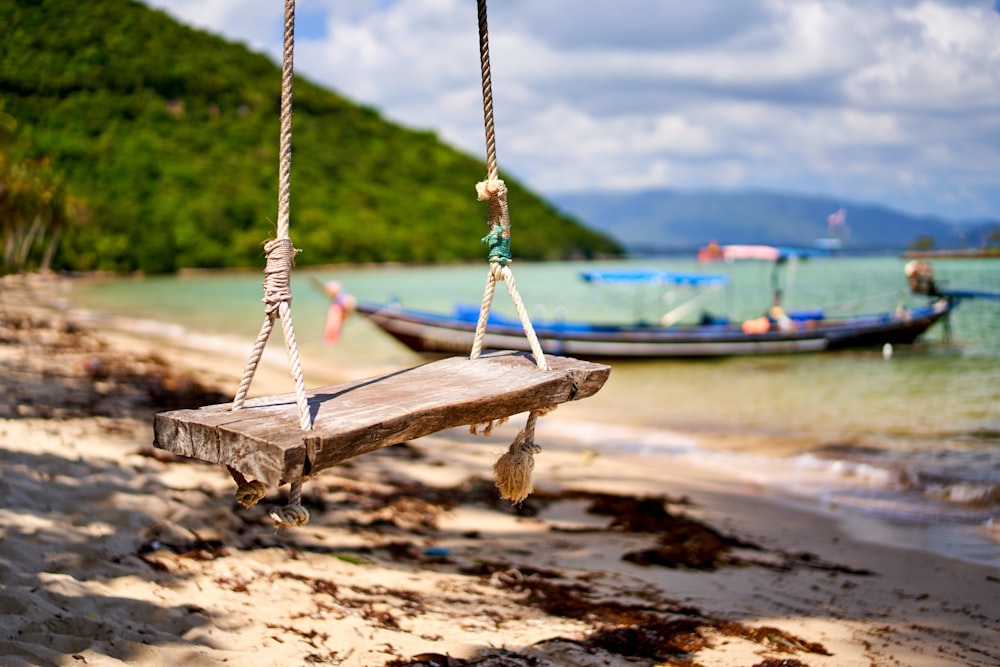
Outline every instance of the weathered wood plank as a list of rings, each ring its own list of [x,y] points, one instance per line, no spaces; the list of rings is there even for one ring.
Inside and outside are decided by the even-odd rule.
[[[296,403],[291,393],[248,400],[243,409],[233,412],[230,404],[156,414],[154,424],[154,446],[181,455],[230,466],[249,478],[274,486],[380,448],[461,425],[476,424],[595,395],[611,373],[609,366],[563,357],[548,356],[549,371],[540,371],[529,354],[508,351],[488,354],[476,360],[460,357],[445,359],[390,374],[312,390],[307,395],[314,426],[308,433],[300,430]]]

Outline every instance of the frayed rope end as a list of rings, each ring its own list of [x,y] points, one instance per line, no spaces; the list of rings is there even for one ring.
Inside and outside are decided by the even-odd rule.
[[[524,501],[533,492],[533,485],[532,474],[535,463],[533,455],[540,452],[541,448],[533,443],[521,443],[515,442],[508,451],[496,461],[493,467],[495,484],[500,492],[501,498],[509,500],[516,505]]]
[[[535,427],[538,417],[552,411],[553,406],[533,410],[530,412],[524,428],[518,435],[505,454],[499,458],[493,466],[495,483],[500,492],[502,499],[508,499],[516,505],[524,501],[533,490],[532,474],[535,462],[533,456],[541,451],[541,447],[535,444],[534,439]]]
[[[481,434],[487,437],[491,436],[494,429],[502,425],[508,421],[508,417],[502,417],[495,420],[483,423],[470,425],[470,433],[473,435],[477,435]]]

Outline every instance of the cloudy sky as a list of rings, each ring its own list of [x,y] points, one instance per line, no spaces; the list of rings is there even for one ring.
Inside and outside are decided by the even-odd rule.
[[[493,0],[488,10],[499,163],[502,168],[543,194],[585,190],[684,189],[764,189],[828,195],[954,219],[1000,216],[1000,0]],[[298,0],[296,27],[296,72],[382,112],[388,118],[411,127],[434,129],[446,142],[480,157],[485,153],[475,0]],[[282,0],[145,0],[186,23],[215,32],[281,59]]]

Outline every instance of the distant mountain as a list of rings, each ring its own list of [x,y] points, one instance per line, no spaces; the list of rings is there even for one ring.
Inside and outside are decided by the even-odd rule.
[[[1000,230],[1000,221],[979,221],[961,224],[934,217],[916,217],[879,205],[853,202],[824,197],[753,191],[740,192],[648,190],[628,193],[591,192],[556,195],[552,199],[558,207],[592,227],[609,234],[633,252],[666,252],[696,248],[712,240],[722,243],[776,244],[813,246],[818,238],[829,237],[828,216],[841,209],[846,211],[845,225],[842,229],[843,247],[848,250],[901,250],[918,242],[931,243],[936,248],[954,248],[980,245],[991,231]]]

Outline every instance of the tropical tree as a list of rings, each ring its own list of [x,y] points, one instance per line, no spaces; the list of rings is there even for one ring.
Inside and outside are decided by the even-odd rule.
[[[68,226],[84,218],[85,207],[82,202],[69,196],[62,178],[44,159],[32,161],[19,159],[13,154],[10,141],[16,127],[16,121],[0,108],[0,250],[0,273],[17,273],[32,270],[49,271],[60,239]]]
[[[908,249],[916,251],[926,251],[934,249],[935,243],[933,237],[926,235],[918,235],[914,241],[909,244]]]

